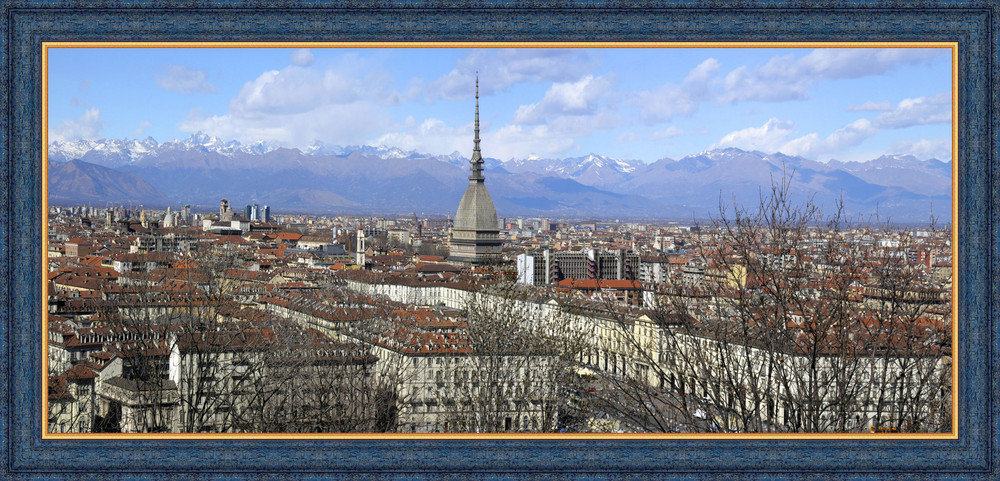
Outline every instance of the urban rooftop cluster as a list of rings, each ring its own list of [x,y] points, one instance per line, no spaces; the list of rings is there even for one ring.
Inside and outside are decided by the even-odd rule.
[[[505,219],[497,227],[503,247],[493,262],[475,264],[449,260],[450,219],[296,216],[254,220],[235,214],[223,200],[217,213],[88,207],[50,208],[48,233],[49,429],[54,432],[232,431],[374,429],[441,432],[469,428],[467,417],[451,406],[476,403],[456,385],[482,365],[468,331],[471,297],[507,282],[521,286],[516,298],[534,306],[537,318],[548,312],[571,312],[571,321],[591,338],[573,353],[574,375],[561,381],[560,389],[522,392],[527,408],[495,407],[502,419],[484,429],[504,431],[640,431],[658,427],[643,416],[613,408],[617,398],[607,394],[638,378],[664,391],[698,394],[696,406],[652,406],[669,414],[668,430],[746,430],[749,426],[712,423],[707,413],[716,408],[690,372],[684,386],[679,366],[670,380],[663,345],[643,353],[654,334],[628,335],[621,329],[657,331],[669,325],[657,319],[659,307],[683,288],[687,299],[696,299],[687,314],[698,317],[719,308],[718,298],[772,283],[739,263],[739,253],[720,244],[717,227],[589,221],[561,222],[538,218]],[[362,419],[356,423],[294,419],[252,422],[231,413],[252,407],[259,394],[240,386],[242,379],[280,378],[274,363],[253,366],[274,355],[276,338],[288,332],[311,354],[304,363],[319,371],[302,382],[333,378],[371,386],[371,399],[384,399],[383,389],[395,392],[391,417],[382,412],[384,403],[337,417]],[[919,316],[925,333],[948,336],[950,321],[951,248],[949,234],[926,229],[883,231],[860,228],[840,233],[847,242],[900,253],[921,272],[922,284],[902,296],[923,306]],[[756,261],[787,273],[797,265],[821,262],[828,239],[822,228],[810,227],[803,243],[783,253],[763,248],[754,254]],[[876,316],[874,302],[889,295],[873,280],[860,277],[851,292]],[[303,399],[283,399],[281,407],[303,410],[318,399],[303,395]],[[935,339],[934,360],[950,357],[950,339]],[[210,329],[228,334],[199,345],[190,340]],[[788,429],[774,407],[767,429]],[[863,431],[879,425],[868,416],[848,430]],[[343,372],[350,369],[365,372],[362,382]],[[223,393],[199,399],[209,386]],[[237,367],[257,372],[252,376],[237,376]],[[156,374],[144,373],[143,363],[156,365]],[[338,363],[319,353],[337,352]],[[254,352],[242,365],[233,360]],[[262,412],[279,412],[275,407],[261,407]],[[948,400],[950,391],[934,397]]]

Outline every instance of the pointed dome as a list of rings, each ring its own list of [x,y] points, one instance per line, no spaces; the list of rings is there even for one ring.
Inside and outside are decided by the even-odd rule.
[[[484,183],[480,182],[470,182],[460,202],[456,215],[453,228],[459,230],[479,231],[484,230],[498,230],[498,220],[495,207]]]
[[[495,207],[484,182],[483,167],[484,163],[480,150],[479,127],[478,80],[477,75],[476,92],[475,132],[473,153],[469,161],[470,167],[469,184],[459,204],[449,241],[450,253],[449,260],[476,264],[492,262],[501,256],[502,242]]]

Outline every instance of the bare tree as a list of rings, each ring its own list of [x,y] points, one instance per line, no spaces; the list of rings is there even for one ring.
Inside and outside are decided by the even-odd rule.
[[[371,354],[356,346],[342,344],[281,317],[257,310],[251,320],[239,318],[240,307],[233,300],[242,282],[231,273],[245,262],[241,253],[223,247],[184,259],[185,271],[177,279],[142,285],[143,276],[135,276],[138,282],[116,298],[105,318],[107,326],[124,334],[110,345],[124,362],[119,398],[111,402],[112,412],[106,414],[105,429],[121,429],[123,423],[131,423],[129,429],[147,432],[174,430],[185,432],[294,432],[359,430],[372,425],[372,415],[349,411],[359,405],[371,410],[375,402],[352,402],[347,396],[360,396],[359,386],[370,376]],[[143,411],[135,420],[123,420],[119,414],[123,407]]]
[[[434,242],[424,241],[420,245],[415,252],[420,255],[438,256],[444,258],[448,257],[449,251],[448,247],[442,244]]]
[[[652,372],[606,377],[626,401],[619,415],[641,430],[740,431],[857,431],[888,422],[895,429],[946,430],[928,420],[946,407],[941,402],[951,388],[944,382],[950,337],[945,312],[931,310],[946,300],[905,254],[906,242],[879,245],[877,241],[900,235],[896,229],[884,228],[877,233],[868,222],[846,220],[841,208],[827,215],[810,199],[799,204],[790,197],[790,177],[785,177],[755,207],[720,207],[720,216],[700,232],[696,256],[703,260],[702,269],[676,276],[659,287],[647,317],[658,342],[639,335],[646,326],[632,318],[607,309],[633,362]]]
[[[925,265],[914,261],[916,244],[909,232],[897,232],[894,242],[880,249],[871,265],[872,279],[866,289],[865,305],[873,324],[866,334],[875,347],[870,354],[873,363],[883,368],[871,373],[869,387],[862,395],[863,402],[868,408],[871,428],[901,431],[950,430],[951,355],[951,302],[947,292],[933,280]],[[882,233],[889,232],[890,228],[882,226]]]
[[[254,354],[256,360],[240,359],[235,368],[240,372],[235,389],[240,401],[232,416],[237,430],[243,432],[371,432],[378,429],[378,414],[380,406],[380,393],[370,380],[374,373],[376,358],[360,345],[337,342],[314,330],[304,329],[286,321],[273,335],[264,349],[257,350]]]
[[[464,312],[467,324],[463,332],[467,339],[468,349],[458,354],[453,370],[444,372],[448,388],[443,397],[454,403],[450,420],[457,430],[472,432],[528,431],[545,432],[559,429],[559,415],[564,411],[573,391],[572,387],[583,348],[585,333],[571,325],[557,302],[546,303],[546,298],[536,298],[526,287],[502,280],[470,296]]]

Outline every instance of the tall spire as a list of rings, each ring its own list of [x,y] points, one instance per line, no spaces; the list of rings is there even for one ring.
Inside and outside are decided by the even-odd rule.
[[[478,181],[480,182],[484,180],[483,172],[483,161],[480,150],[479,125],[479,106],[478,83],[478,70],[476,76],[475,104],[474,143],[474,147],[472,157],[470,160],[470,181]]]
[[[478,73],[477,71],[476,79],[475,102],[475,130],[474,147],[474,151],[480,151],[479,125],[479,106],[478,83]]]

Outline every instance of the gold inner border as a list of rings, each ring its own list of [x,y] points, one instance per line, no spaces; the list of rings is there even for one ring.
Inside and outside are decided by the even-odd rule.
[[[188,439],[301,439],[310,440],[333,439],[439,439],[532,439],[595,440],[710,439],[741,440],[780,439],[818,440],[837,439],[901,439],[906,440],[923,439],[934,440],[959,438],[958,421],[959,362],[958,349],[958,311],[956,302],[959,298],[958,215],[958,122],[958,42],[110,42],[42,42],[41,85],[42,117],[41,121],[42,197],[41,281],[42,305],[41,435],[41,439],[169,439],[173,440]],[[47,411],[48,359],[47,258],[48,220],[48,51],[53,48],[65,49],[86,48],[368,48],[632,48],[683,48],[706,49],[737,48],[950,48],[952,61],[952,124],[951,135],[952,159],[951,213],[952,269],[952,433],[724,433],[522,433],[518,434],[434,433],[202,433],[49,433]]]

